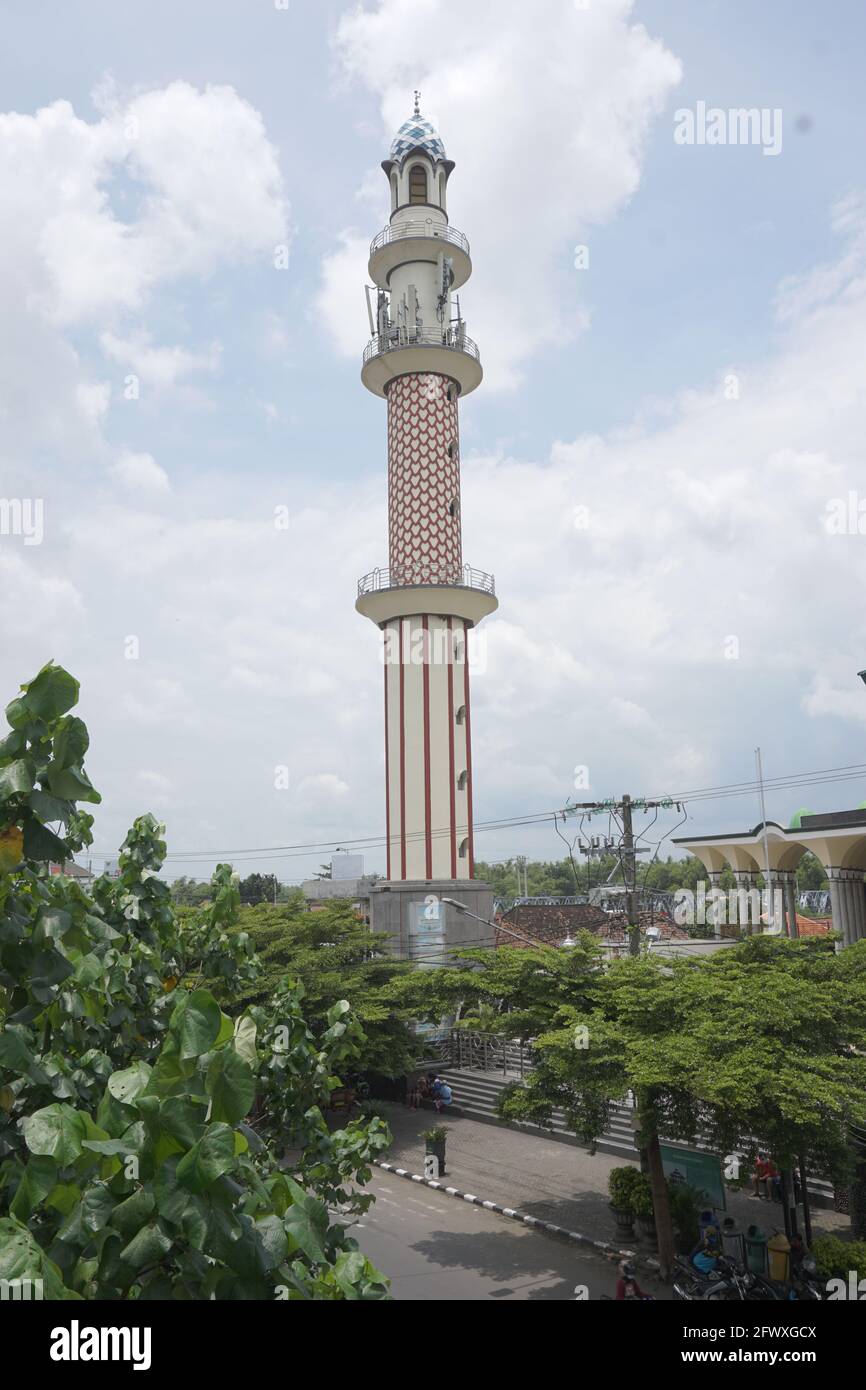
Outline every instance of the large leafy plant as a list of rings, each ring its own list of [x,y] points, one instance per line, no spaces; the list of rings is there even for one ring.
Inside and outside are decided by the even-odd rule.
[[[238,884],[228,865],[217,868],[208,907],[180,926],[159,873],[166,850],[161,827],[150,815],[138,818],[124,843],[118,880],[99,879],[90,892],[74,879],[48,870],[90,842],[91,819],[76,803],[99,800],[82,766],[88,731],[69,711],[77,699],[78,685],[65,671],[49,663],[7,709],[12,732],[0,745],[0,1279],[39,1279],[48,1298],[382,1298],[387,1285],[365,1259],[343,1225],[331,1223],[327,1204],[344,1201],[347,1209],[363,1210],[353,1186],[369,1177],[368,1161],[388,1140],[379,1120],[331,1135],[321,1115],[339,1068],[355,1055],[364,1037],[345,1002],[336,1006],[326,1034],[313,1041],[289,984],[254,1018],[249,1011],[232,1020],[199,981],[218,977],[226,990],[254,981],[258,965],[249,938],[237,931]],[[267,1140],[289,1149],[281,1166]]]

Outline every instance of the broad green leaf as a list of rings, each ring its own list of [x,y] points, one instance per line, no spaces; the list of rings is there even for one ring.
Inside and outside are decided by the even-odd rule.
[[[202,1192],[212,1185],[218,1178],[232,1169],[235,1163],[234,1133],[227,1124],[217,1123],[210,1126],[205,1134],[178,1163],[177,1178],[179,1183],[194,1192]]]
[[[279,1217],[273,1213],[254,1222],[267,1255],[267,1269],[274,1269],[285,1259],[288,1253],[288,1242],[285,1230]]]
[[[12,1215],[26,1223],[32,1214],[40,1205],[55,1185],[57,1180],[58,1166],[55,1160],[44,1155],[38,1156],[33,1155],[27,1163],[23,1175],[9,1209]]]
[[[292,1197],[292,1204],[285,1212],[282,1219],[285,1231],[290,1239],[308,1258],[316,1263],[323,1263],[326,1259],[324,1244],[328,1226],[328,1210],[318,1198],[308,1195],[291,1179],[287,1178],[286,1182]]]
[[[257,1030],[256,1023],[249,1014],[242,1014],[235,1023],[234,1046],[236,1051],[251,1067],[255,1067],[257,1062],[256,1038]]]
[[[133,1105],[137,1096],[146,1089],[151,1076],[151,1068],[143,1061],[138,1061],[128,1068],[111,1076],[107,1084],[107,1090],[109,1094],[124,1105]]]
[[[86,1128],[82,1116],[69,1105],[58,1103],[38,1110],[23,1120],[22,1127],[26,1144],[31,1153],[55,1158],[61,1167],[67,1167],[80,1156],[82,1142],[86,1135]]]
[[[17,758],[25,750],[27,742],[25,734],[18,729],[6,735],[0,742],[0,761]]]
[[[36,862],[45,862],[52,861],[62,865],[71,857],[66,842],[29,815],[24,819],[23,832],[23,846],[25,858]]]
[[[254,1075],[249,1065],[231,1048],[226,1048],[213,1054],[207,1071],[206,1088],[212,1102],[211,1119],[225,1121],[233,1126],[246,1116],[254,1102],[256,1086]]]
[[[190,1148],[202,1137],[207,1111],[207,1104],[203,1099],[187,1096],[171,1097],[161,1103],[159,1111],[159,1120],[164,1129],[186,1149]]]
[[[41,1281],[41,1296],[47,1300],[59,1300],[77,1297],[73,1292],[65,1288],[59,1268],[51,1261],[25,1226],[10,1218],[1,1218],[0,1223],[0,1279],[7,1281]]]
[[[79,682],[61,667],[49,661],[32,681],[22,687],[24,693],[20,698],[33,717],[50,722],[62,715],[77,703],[79,695]]]
[[[120,1254],[121,1261],[134,1269],[138,1269],[158,1263],[172,1248],[172,1241],[160,1228],[158,1224],[154,1222],[140,1229]]]
[[[18,795],[28,796],[33,787],[33,774],[31,764],[26,759],[20,759],[0,768],[0,801]]]
[[[104,1229],[116,1205],[116,1200],[106,1186],[99,1184],[87,1189],[80,1200],[71,1210],[57,1233],[57,1238],[61,1241],[87,1245],[95,1234]]]
[[[78,1205],[82,1194],[80,1186],[74,1183],[57,1183],[45,1199],[45,1205],[59,1211],[65,1218]]]
[[[55,761],[64,767],[73,764],[80,764],[89,747],[89,736],[84,722],[76,716],[67,715],[59,720],[55,730],[53,748]]]
[[[66,911],[52,907],[43,907],[38,912],[34,929],[34,943],[41,945],[47,940],[62,938],[69,930],[72,924],[71,915]]]
[[[35,1055],[32,1049],[33,1039],[28,1029],[19,1024],[8,1024],[0,1033],[0,1066],[5,1067],[14,1072],[26,1073],[35,1060]]]
[[[129,1241],[155,1211],[155,1203],[153,1195],[144,1188],[139,1188],[129,1197],[114,1207],[109,1220],[111,1228],[118,1231],[125,1241]]]
[[[62,799],[99,803],[101,798],[80,766],[61,767],[56,761],[51,761],[43,776],[52,795]]]
[[[214,998],[208,991],[198,990],[191,994],[183,996],[175,1007],[170,1024],[170,1031],[178,1038],[180,1059],[188,1059],[200,1056],[211,1049],[217,1040],[222,1023],[222,1014]]]
[[[74,804],[70,801],[57,798],[37,788],[32,791],[28,797],[26,803],[42,822],[59,822],[67,823],[74,811]]]

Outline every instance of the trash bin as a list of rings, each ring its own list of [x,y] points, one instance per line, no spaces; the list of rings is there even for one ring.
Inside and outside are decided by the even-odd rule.
[[[767,1247],[770,1279],[780,1283],[787,1283],[790,1276],[790,1243],[785,1233],[779,1232],[767,1242]]]
[[[746,1263],[749,1271],[756,1274],[765,1274],[767,1270],[767,1237],[759,1227],[752,1225],[747,1230],[744,1239],[746,1254]]]
[[[729,1217],[724,1219],[721,1230],[721,1240],[723,1254],[736,1264],[742,1266],[746,1266],[745,1239],[744,1234],[733,1219]]]

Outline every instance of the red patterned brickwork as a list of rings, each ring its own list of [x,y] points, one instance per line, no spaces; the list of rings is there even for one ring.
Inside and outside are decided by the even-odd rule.
[[[390,567],[392,584],[460,583],[462,564],[460,504],[459,435],[457,392],[449,399],[449,379],[433,374],[413,374],[397,377],[388,388],[389,519]]]

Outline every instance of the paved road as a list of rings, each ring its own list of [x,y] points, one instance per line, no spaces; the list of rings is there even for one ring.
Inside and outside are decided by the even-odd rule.
[[[616,1271],[602,1259],[550,1236],[545,1236],[504,1217],[398,1177],[375,1171],[369,1186],[377,1200],[353,1232],[364,1252],[392,1282],[392,1296],[398,1300],[573,1300],[575,1284],[587,1285],[590,1299],[615,1292]]]

